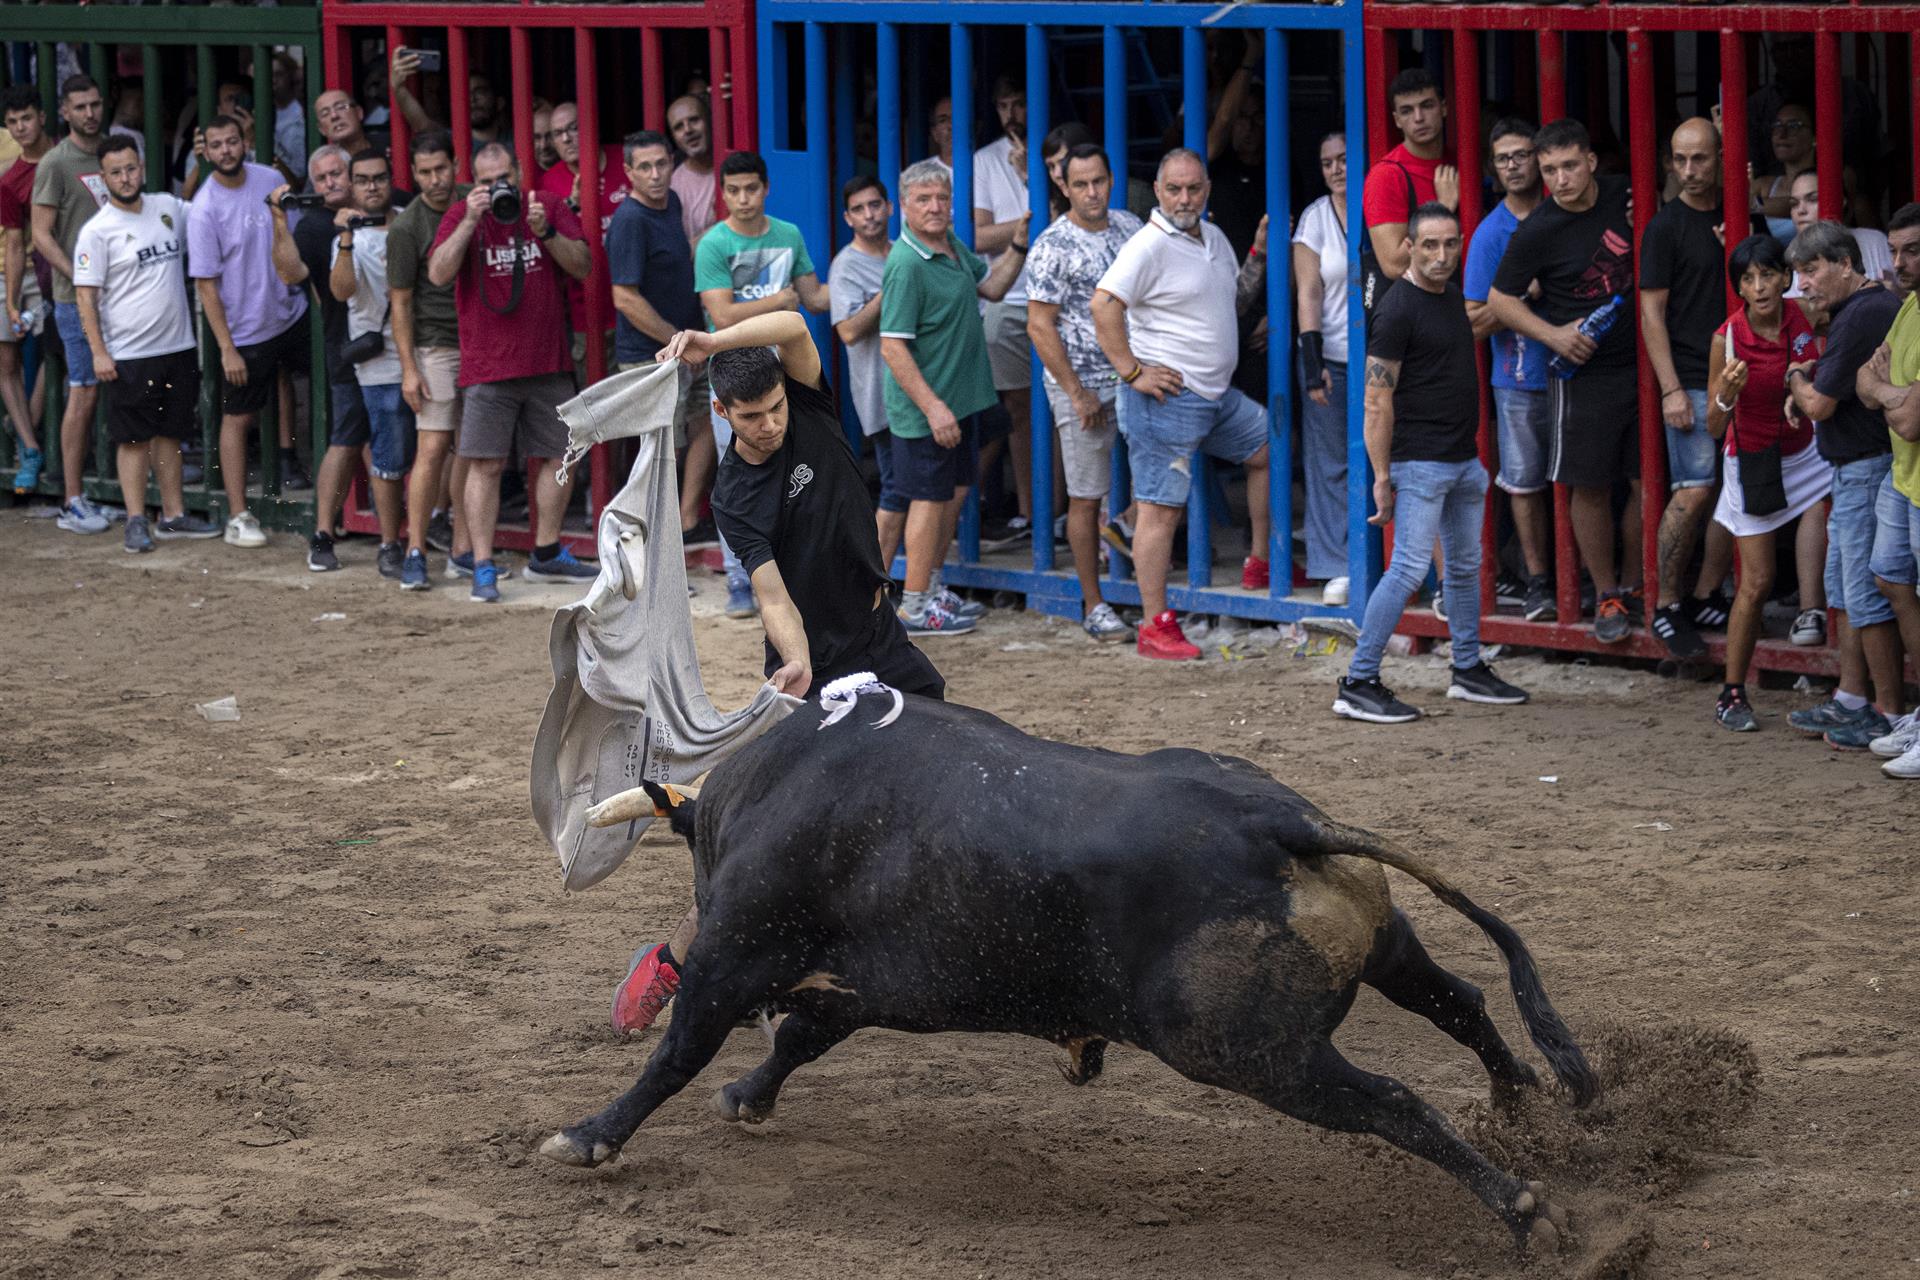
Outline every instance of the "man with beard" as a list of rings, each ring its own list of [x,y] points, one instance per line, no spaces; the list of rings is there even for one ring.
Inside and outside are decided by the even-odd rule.
[[[195,281],[204,314],[218,345],[223,380],[220,443],[221,473],[230,511],[224,541],[239,548],[262,548],[268,540],[247,504],[247,442],[282,373],[305,369],[307,355],[306,298],[297,288],[289,288],[273,270],[273,228],[269,197],[283,184],[277,170],[247,161],[242,123],[229,116],[214,116],[205,129],[205,144],[213,175],[194,196],[188,231],[189,274]],[[280,422],[283,452],[290,442],[290,422]]]
[[[184,511],[179,440],[198,435],[199,372],[192,319],[184,286],[183,255],[189,210],[171,194],[142,194],[144,167],[134,143],[123,135],[106,139],[98,155],[110,201],[88,221],[75,242],[73,283],[96,377],[107,386],[107,431],[116,448],[117,471],[128,513],[123,547],[129,553],[152,552],[155,539],[216,537],[216,527]],[[145,497],[150,473],[158,479],[162,516],[156,526],[147,519]]]
[[[31,196],[38,164],[54,146],[47,132],[37,90],[31,85],[13,85],[0,94],[0,122],[20,153],[0,175],[0,242],[4,242],[5,317],[0,326],[0,401],[19,438],[14,485],[16,493],[30,493],[39,483],[43,458],[36,431],[48,380],[38,377],[31,398],[25,388],[22,351],[26,335],[43,331],[37,313],[44,293],[40,277],[44,267],[28,242]]]
[[[681,204],[683,221],[689,243],[696,244],[704,232],[717,221],[709,112],[704,98],[688,95],[677,99],[668,107],[667,120],[669,132],[682,157],[672,176],[671,185]]]
[[[72,251],[82,226],[109,199],[97,158],[105,130],[104,100],[96,83],[86,75],[72,75],[62,85],[59,110],[69,129],[68,137],[45,154],[34,174],[31,221],[33,247],[51,270],[54,317],[66,358],[68,394],[60,429],[65,500],[56,524],[62,529],[82,535],[106,531],[110,522],[82,492],[82,477],[98,396],[90,346],[80,322],[73,281]]]

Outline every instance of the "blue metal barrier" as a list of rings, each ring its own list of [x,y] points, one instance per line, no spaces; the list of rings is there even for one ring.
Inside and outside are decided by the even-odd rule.
[[[1208,122],[1205,34],[1213,29],[1262,32],[1266,145],[1268,379],[1271,585],[1265,593],[1212,584],[1213,526],[1217,495],[1211,464],[1197,456],[1188,514],[1187,581],[1167,584],[1171,609],[1275,621],[1334,615],[1358,621],[1380,570],[1380,535],[1367,523],[1372,484],[1362,436],[1363,378],[1348,378],[1349,605],[1324,607],[1316,594],[1293,595],[1294,311],[1291,271],[1291,153],[1302,144],[1292,134],[1291,37],[1303,33],[1337,33],[1348,158],[1349,344],[1356,357],[1364,350],[1358,259],[1367,134],[1361,7],[1357,0],[1334,4],[1278,3],[1219,7],[1193,3],[1008,3],[1001,0],[764,0],[757,6],[761,148],[771,175],[770,209],[797,224],[824,264],[839,236],[838,186],[854,172],[857,101],[862,73],[855,50],[858,33],[872,31],[879,176],[898,205],[898,174],[927,140],[905,135],[904,87],[917,105],[938,96],[926,82],[927,60],[921,56],[903,86],[902,48],[921,53],[917,27],[946,29],[953,125],[955,231],[971,244],[977,31],[996,28],[1023,33],[1032,237],[1047,225],[1049,180],[1039,142],[1052,125],[1052,31],[1063,28],[1100,31],[1102,138],[1115,163],[1114,205],[1126,203],[1129,147],[1128,39],[1143,31],[1179,30],[1184,143],[1204,156]],[[1056,568],[1053,540],[1054,429],[1036,355],[1031,404],[1034,533],[1030,563],[1010,554],[980,555],[977,494],[961,523],[957,562],[945,567],[948,583],[1023,592],[1032,608],[1078,618],[1081,594],[1073,573]],[[1139,604],[1139,589],[1122,571],[1102,575],[1102,592],[1116,604]],[[1127,491],[1124,440],[1116,452],[1112,511],[1124,509]],[[825,317],[812,318],[817,340],[832,341]],[[796,69],[793,57],[797,35],[804,58]]]

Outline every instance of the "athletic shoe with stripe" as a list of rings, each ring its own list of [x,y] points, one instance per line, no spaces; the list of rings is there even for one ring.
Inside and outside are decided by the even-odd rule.
[[[614,992],[611,1007],[611,1020],[614,1031],[622,1035],[631,1035],[650,1026],[676,994],[680,981],[680,973],[668,954],[665,942],[638,950],[632,958],[627,975]]]
[[[1371,723],[1390,724],[1404,723],[1419,719],[1422,714],[1418,709],[1402,702],[1377,678],[1356,680],[1342,676],[1338,683],[1332,709],[1337,716]]]

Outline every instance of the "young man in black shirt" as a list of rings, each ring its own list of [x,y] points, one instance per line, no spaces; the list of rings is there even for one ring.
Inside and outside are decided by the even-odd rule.
[[[1551,199],[1521,224],[1510,241],[1487,301],[1499,323],[1548,347],[1569,370],[1548,369],[1553,439],[1550,479],[1571,486],[1574,537],[1599,593],[1594,635],[1605,644],[1625,640],[1631,629],[1623,580],[1636,576],[1641,558],[1637,398],[1630,188],[1626,178],[1601,177],[1586,129],[1576,120],[1560,120],[1544,126],[1534,137],[1535,156]],[[1616,572],[1612,490],[1622,477],[1630,482],[1630,499],[1622,519],[1624,573]],[[1613,326],[1597,341],[1580,331],[1582,323],[1610,304],[1614,309]],[[1526,298],[1535,280],[1542,290],[1537,309]]]
[[[1334,714],[1375,723],[1402,723],[1419,718],[1420,711],[1399,701],[1380,679],[1381,658],[1408,600],[1429,572],[1436,535],[1441,541],[1453,665],[1447,697],[1485,703],[1525,703],[1526,693],[1498,678],[1479,655],[1481,530],[1489,479],[1476,454],[1478,387],[1474,337],[1461,292],[1451,280],[1460,261],[1462,239],[1457,215],[1436,201],[1418,206],[1409,217],[1406,250],[1411,264],[1376,309],[1366,355],[1365,441],[1374,476],[1375,525],[1396,524],[1393,558],[1368,601],[1362,632],[1347,676],[1338,682]]]
[[[825,390],[821,362],[803,318],[796,312],[774,312],[712,332],[683,330],[660,351],[660,358],[708,365],[715,412],[726,419],[735,436],[721,460],[711,499],[716,525],[752,580],[767,635],[766,673],[783,692],[804,697],[838,676],[866,670],[901,691],[941,698],[945,684],[929,661],[910,643],[895,613],[877,538],[873,504],[840,426],[832,396]]]
[[[879,549],[874,508],[824,384],[821,361],[803,317],[791,310],[763,314],[714,332],[682,330],[662,348],[657,358],[707,366],[716,411],[733,430],[711,494],[715,523],[750,576],[767,637],[766,675],[781,692],[807,698],[836,677],[867,671],[900,691],[941,699],[945,684],[930,662],[911,643],[895,610]],[[611,1018],[616,1030],[627,1035],[649,1026],[677,991],[681,964],[698,932],[698,914],[691,909],[668,942],[640,950],[613,996]]]
[[[1658,581],[1651,628],[1675,658],[1694,658],[1707,653],[1697,627],[1725,625],[1729,605],[1718,590],[1730,567],[1733,539],[1722,524],[1708,524],[1706,549],[1692,599],[1681,598],[1681,579],[1713,504],[1717,485],[1719,444],[1706,430],[1709,347],[1726,311],[1720,140],[1712,121],[1695,117],[1679,124],[1671,138],[1670,163],[1680,194],[1652,215],[1641,246],[1639,306],[1643,340],[1657,384],[1667,450],[1669,497],[1658,531]]]

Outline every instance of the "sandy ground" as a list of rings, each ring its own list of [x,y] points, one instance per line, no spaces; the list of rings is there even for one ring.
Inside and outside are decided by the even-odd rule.
[[[1507,1276],[1521,1273],[1503,1229],[1449,1177],[1372,1139],[1324,1134],[1118,1048],[1094,1087],[1064,1085],[1052,1046],[1016,1038],[861,1034],[794,1078],[764,1130],[724,1126],[707,1108],[713,1090],[764,1054],[759,1033],[739,1031],[709,1072],[644,1126],[616,1166],[582,1173],[534,1157],[541,1137],[599,1107],[634,1076],[654,1041],[618,1042],[605,1024],[607,993],[635,944],[663,936],[689,895],[687,852],[662,831],[603,887],[568,897],[526,811],[525,761],[549,679],[543,641],[560,590],[507,582],[508,606],[476,609],[455,589],[408,597],[373,575],[369,543],[347,544],[348,572],[315,579],[285,535],[263,554],[178,542],[136,559],[113,536],[80,540],[2,511],[0,766],[10,803],[0,875],[0,1276],[483,1277],[599,1271],[717,1276]],[[1488,1126],[1478,1063],[1430,1026],[1364,991],[1340,1037],[1350,1058],[1403,1079],[1571,1203],[1583,1236],[1572,1258],[1531,1274],[1698,1276],[1914,1275],[1916,1258],[1914,791],[1785,730],[1794,694],[1762,695],[1767,731],[1736,740],[1711,723],[1711,690],[1634,672],[1513,660],[1502,673],[1536,690],[1534,704],[1509,711],[1445,702],[1437,659],[1393,661],[1387,677],[1436,714],[1405,729],[1350,725],[1327,715],[1336,660],[1270,656],[1173,668],[1093,646],[1068,626],[999,613],[977,634],[934,649],[954,696],[1050,736],[1133,751],[1182,743],[1250,756],[1327,809],[1424,851],[1530,941],[1555,1000],[1616,1085],[1605,1115],[1576,1126],[1552,1103],[1526,1132]],[[1523,1041],[1493,946],[1414,884],[1395,877],[1395,891],[1441,962],[1483,987],[1509,1039]],[[720,589],[708,578],[696,607],[707,681],[721,705],[738,705],[758,678],[758,628],[713,617]],[[207,724],[193,704],[233,694],[240,723]]]

